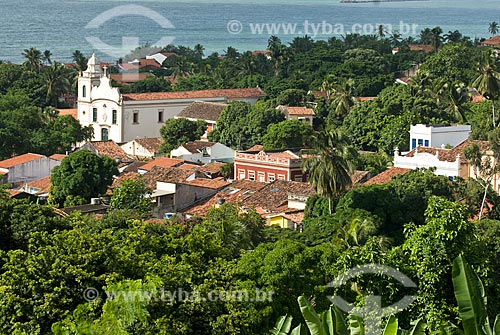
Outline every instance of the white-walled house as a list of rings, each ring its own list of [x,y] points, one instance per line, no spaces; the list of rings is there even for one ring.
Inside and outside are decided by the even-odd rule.
[[[107,74],[102,72],[94,55],[88,60],[88,68],[78,76],[78,119],[83,126],[92,126],[94,130],[94,140],[106,141],[111,139],[117,143],[123,143],[139,138],[149,137],[147,138],[160,137],[160,129],[166,120],[177,116],[182,110],[195,101],[205,101],[223,103],[234,101],[244,101],[250,103],[254,103],[265,95],[260,88],[230,89],[205,90],[181,92],[161,92],[151,93],[121,94],[118,88],[112,87],[110,79]]]
[[[452,125],[454,126],[446,125],[435,125],[429,126],[420,124],[410,126],[410,151],[418,147],[418,146],[438,148],[443,148],[447,146],[454,147],[466,140],[469,136],[471,129],[471,125]]]
[[[163,141],[161,137],[155,138],[141,138],[135,139],[126,143],[121,146],[125,153],[132,156],[140,158],[151,158],[155,157],[158,152]]]
[[[0,176],[5,176],[0,179],[1,183],[16,184],[34,181],[51,175],[53,168],[60,165],[62,161],[37,154],[28,153],[1,161],[0,162]]]
[[[180,159],[192,162],[202,163],[205,164],[216,161],[223,162],[233,162],[236,151],[220,143],[204,141],[192,141],[194,142],[189,142],[171,151],[171,156]]]

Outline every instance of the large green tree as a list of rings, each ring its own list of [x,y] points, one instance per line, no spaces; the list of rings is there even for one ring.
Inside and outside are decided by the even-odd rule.
[[[313,132],[313,128],[309,123],[305,123],[299,120],[287,120],[279,123],[270,125],[267,130],[266,134],[264,135],[262,144],[265,150],[276,150],[290,148],[303,148],[307,145]]]
[[[117,164],[114,160],[106,156],[101,157],[87,150],[80,150],[65,157],[61,163],[61,165],[54,168],[51,177],[51,184],[50,197],[53,202],[59,205],[74,205],[74,200],[78,203],[89,201],[91,197],[96,197],[105,194],[108,187],[112,183],[114,175],[118,175]]]
[[[159,131],[163,139],[160,149],[160,153],[170,153],[171,150],[175,149],[181,145],[192,141],[199,140],[205,132],[207,128],[206,122],[202,120],[193,121],[183,118],[177,119],[168,119]]]

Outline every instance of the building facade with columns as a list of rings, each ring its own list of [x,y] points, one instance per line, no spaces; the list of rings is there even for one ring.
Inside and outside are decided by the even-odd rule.
[[[121,94],[118,88],[113,87],[105,68],[103,73],[96,58],[93,54],[88,62],[87,69],[79,74],[78,81],[78,119],[83,126],[92,126],[94,130],[93,140],[105,141],[112,140],[118,143],[122,143],[139,138],[151,138],[160,136],[160,129],[166,120],[177,116],[182,110],[195,101],[226,103],[233,101],[243,101],[254,104],[260,98],[265,96],[264,92],[259,88],[205,90],[181,92],[161,92],[151,93]]]

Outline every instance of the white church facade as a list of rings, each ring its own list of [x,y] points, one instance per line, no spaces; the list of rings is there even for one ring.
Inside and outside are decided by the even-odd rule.
[[[103,141],[112,140],[118,143],[122,143],[139,138],[147,138],[160,137],[160,129],[166,120],[175,117],[186,107],[196,101],[226,103],[237,100],[252,103],[265,96],[264,92],[259,88],[231,89],[202,90],[198,91],[121,94],[118,88],[112,86],[106,70],[102,71],[96,58],[93,54],[88,63],[87,69],[78,76],[78,120],[84,126],[92,126],[94,130],[93,140]]]

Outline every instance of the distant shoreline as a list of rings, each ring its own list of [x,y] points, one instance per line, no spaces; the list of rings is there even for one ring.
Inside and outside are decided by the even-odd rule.
[[[340,0],[340,3],[368,3],[387,2],[401,2],[418,1],[430,1],[428,0]]]

